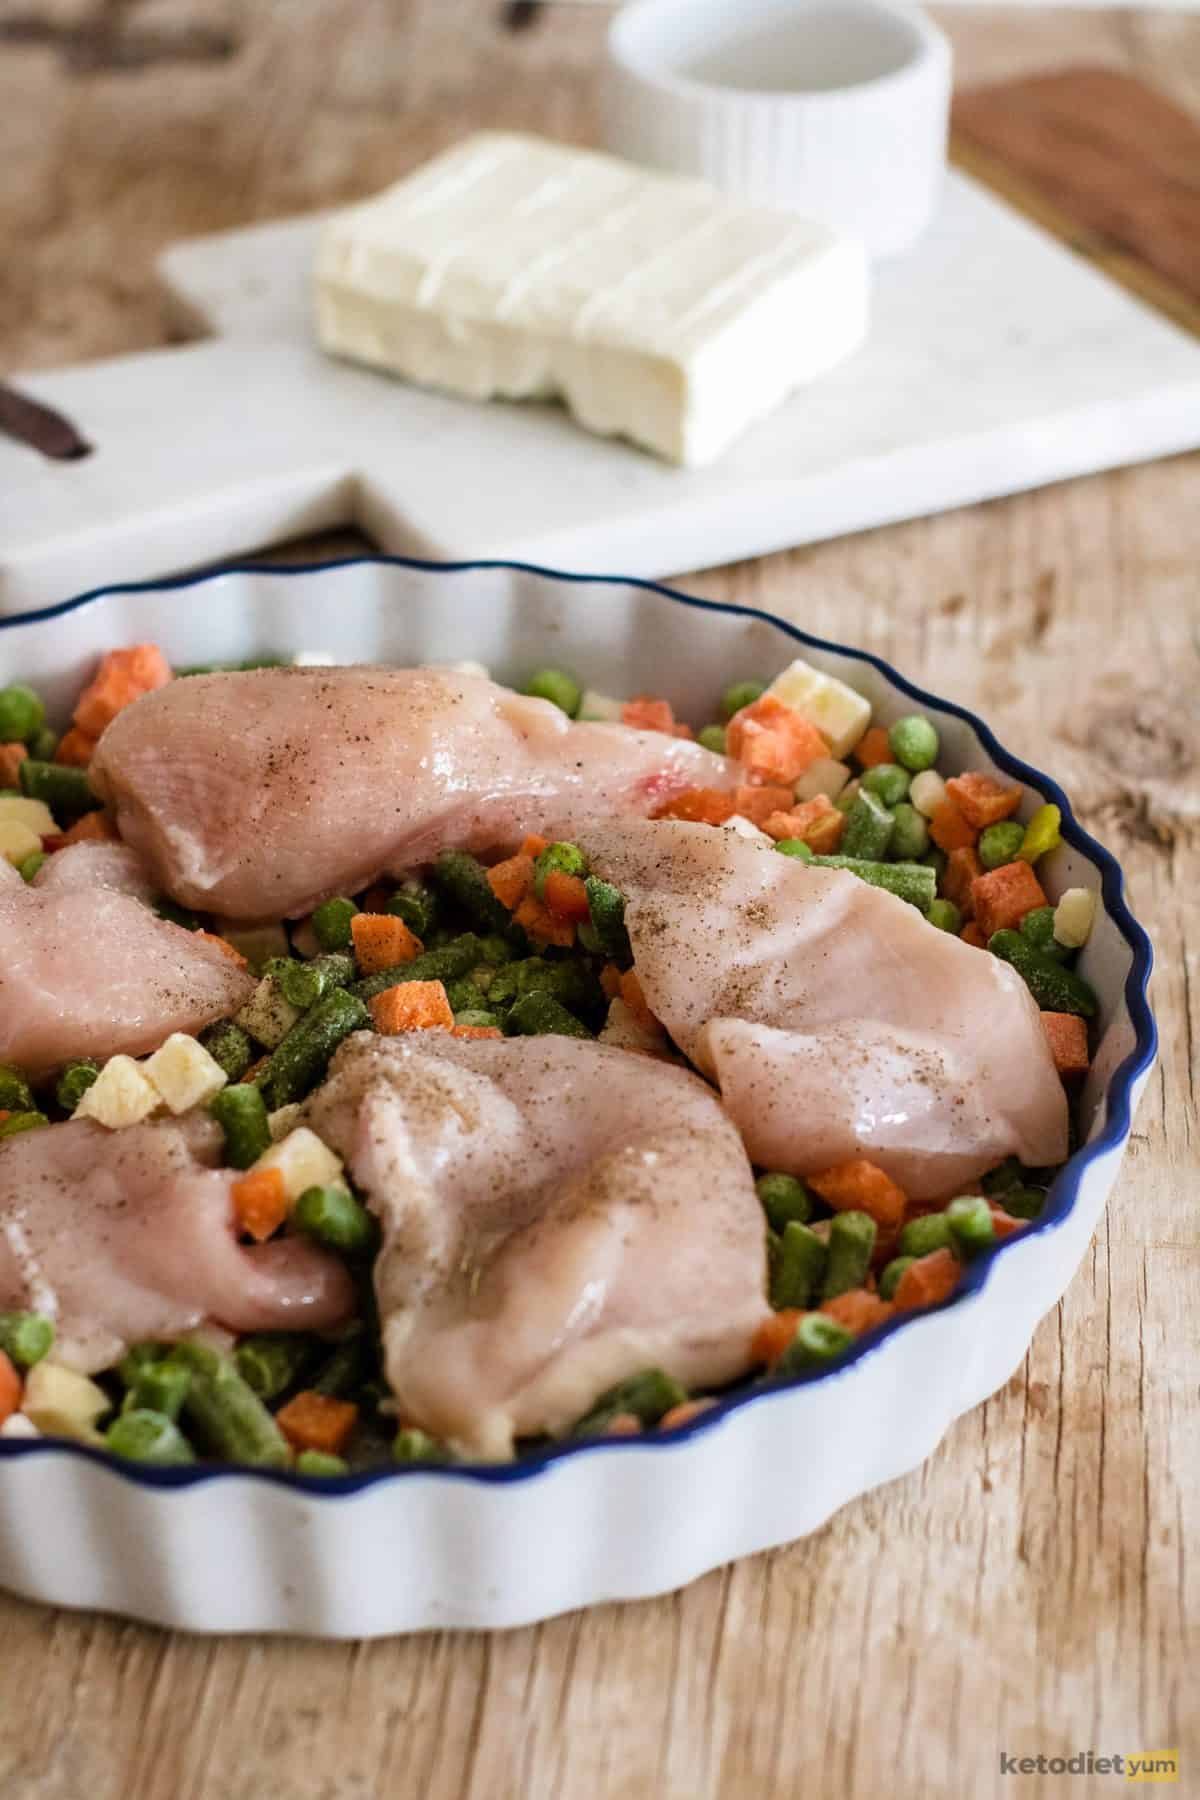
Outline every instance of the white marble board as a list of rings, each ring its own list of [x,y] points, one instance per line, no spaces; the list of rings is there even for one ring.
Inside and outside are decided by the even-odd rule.
[[[203,341],[13,380],[26,391],[68,415],[97,449],[81,462],[56,463],[0,438],[0,613],[49,604],[94,585],[162,575],[354,521],[387,550],[447,559],[512,558],[580,570],[657,577],[894,521],[1200,445],[1200,346],[962,175],[953,173],[935,226],[913,253],[878,268],[872,339],[856,358],[789,401],[710,469],[683,473],[622,444],[592,438],[554,407],[464,403],[323,358],[313,345],[306,296],[317,219],[270,224],[175,246],[162,261],[163,278],[193,328],[215,334]]]

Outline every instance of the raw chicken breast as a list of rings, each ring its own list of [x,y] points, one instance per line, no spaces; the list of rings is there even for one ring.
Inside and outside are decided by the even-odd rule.
[[[756,1164],[804,1175],[860,1154],[883,1166],[914,1200],[945,1197],[1013,1153],[1030,1167],[1057,1164],[1067,1153],[1067,1105],[1034,1002],[1019,975],[1000,960],[930,926],[915,908],[845,872],[812,868],[727,830],[663,820],[614,825],[583,835],[595,867],[624,890],[635,964],[649,1005],[687,1055],[715,1080]]]
[[[67,846],[48,858],[31,883],[36,891],[53,892],[69,889],[103,887],[132,896],[148,904],[159,892],[138,854],[127,845],[111,842],[85,842]]]
[[[236,918],[298,916],[333,892],[355,892],[382,874],[398,875],[448,848],[508,847],[530,830],[568,837],[586,820],[621,813],[645,814],[691,785],[728,786],[734,766],[692,743],[612,724],[572,723],[551,703],[518,695],[483,678],[449,671],[356,667],[275,669],[187,678],[147,695],[121,713],[104,734],[89,770],[94,786],[115,808],[122,836],[145,856],[163,890],[182,903]]]
[[[186,1123],[153,1123],[111,1132],[89,1121],[71,1121],[0,1141],[0,1308],[31,1308],[50,1314],[56,1322],[55,1359],[88,1373],[108,1367],[134,1342],[147,1338],[170,1340],[214,1321],[230,1330],[321,1329],[341,1323],[354,1308],[353,1286],[340,1260],[295,1237],[244,1249],[235,1238],[231,1196],[232,1172],[215,1168],[221,1135],[213,1122],[197,1118]]]
[[[766,1315],[764,1226],[745,1152],[712,1093],[687,1071],[593,1043],[557,1037],[470,1041],[427,1032],[390,1040],[359,1033],[340,1049],[327,1084],[307,1106],[308,1123],[343,1155],[384,1225],[384,1247],[376,1269],[388,1377],[403,1416],[477,1457],[508,1457],[515,1437],[567,1429],[608,1386],[649,1366],[660,1366],[688,1385],[721,1385],[748,1370],[752,1334]]]
[[[0,855],[0,889],[7,888],[15,888],[25,885],[22,877],[14,866],[4,857]]]
[[[22,885],[19,891],[0,890],[0,1061],[12,1062],[36,1077],[74,1058],[151,1051],[173,1031],[192,1032],[237,1010],[252,993],[255,981],[214,944],[160,918],[134,897],[105,886],[61,886],[40,890]]]

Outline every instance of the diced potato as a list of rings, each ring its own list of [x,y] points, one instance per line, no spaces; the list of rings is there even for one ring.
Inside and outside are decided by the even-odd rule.
[[[23,822],[17,819],[0,819],[0,854],[16,867],[29,856],[40,850],[42,841],[38,834]]]
[[[846,756],[867,730],[871,719],[871,705],[865,698],[836,677],[825,674],[798,657],[768,686],[767,693],[803,716],[829,740],[833,758],[840,759]]]
[[[344,1185],[342,1160],[307,1127],[300,1127],[293,1130],[263,1153],[252,1167],[257,1170],[275,1168],[282,1174],[289,1206],[309,1187],[328,1185]]]
[[[28,1417],[22,1412],[15,1412],[8,1417],[0,1427],[0,1438],[11,1439],[38,1439],[42,1434]]]
[[[274,1049],[300,1019],[301,1013],[284,998],[273,978],[268,976],[261,980],[249,1000],[235,1017],[235,1022],[253,1038],[267,1049]]]
[[[0,821],[15,821],[25,825],[40,838],[56,834],[59,828],[51,812],[43,802],[20,795],[0,795]]]
[[[820,758],[810,766],[795,785],[795,796],[798,801],[804,802],[823,796],[831,801],[835,800],[851,778],[851,770],[847,764],[830,758]]]
[[[931,769],[920,772],[913,777],[908,798],[915,810],[930,819],[948,797],[945,781],[936,770]]]
[[[159,1091],[147,1077],[141,1064],[126,1055],[117,1055],[108,1060],[91,1086],[86,1090],[75,1111],[75,1118],[90,1118],[110,1129],[119,1129],[139,1123],[155,1112],[162,1103]]]
[[[301,1111],[301,1102],[293,1102],[280,1107],[268,1115],[267,1123],[272,1143],[278,1143],[288,1135]]]
[[[1097,904],[1095,892],[1085,888],[1073,888],[1065,891],[1055,907],[1053,923],[1053,937],[1060,945],[1072,949],[1082,947],[1089,939],[1094,921]]]
[[[586,689],[582,696],[577,716],[580,721],[605,722],[620,722],[623,702],[594,690]]]
[[[173,1114],[181,1114],[206,1103],[228,1082],[226,1072],[194,1037],[178,1032],[170,1035],[161,1047],[142,1064],[142,1070]]]
[[[29,1371],[25,1381],[22,1405],[24,1415],[40,1433],[55,1436],[63,1436],[94,1445],[102,1441],[95,1422],[110,1409],[112,1403],[102,1389],[81,1373],[44,1359]]]

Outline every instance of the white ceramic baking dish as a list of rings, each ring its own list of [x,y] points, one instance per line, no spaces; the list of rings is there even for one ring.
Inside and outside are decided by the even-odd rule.
[[[935,717],[951,762],[1005,772],[1063,808],[1065,844],[1040,868],[1051,894],[1078,882],[1098,887],[1104,901],[1081,967],[1102,997],[1098,1054],[1083,1097],[1083,1144],[1058,1177],[1041,1220],[968,1270],[958,1297],[940,1310],[889,1324],[831,1373],[730,1398],[689,1427],[659,1437],[586,1443],[507,1467],[386,1470],[324,1482],[225,1470],[139,1471],[87,1449],[49,1441],[0,1443],[0,1583],[20,1594],[66,1606],[99,1608],[196,1631],[266,1631],[346,1638],[429,1628],[513,1626],[593,1603],[665,1592],[724,1562],[810,1533],[850,1499],[919,1465],[957,1416],[1000,1388],[1022,1361],[1036,1324],[1063,1292],[1085,1250],[1114,1180],[1155,1052],[1155,1027],[1146,997],[1151,945],[1127,907],[1116,861],[1077,825],[1058,786],[1005,751],[978,719],[916,688],[874,657],[826,644],[764,614],[689,598],[650,584],[574,577],[500,564],[445,567],[373,559],[290,571],[234,571],[200,579],[95,592],[45,612],[0,623],[0,681],[31,680],[63,715],[104,648],[152,638],[179,664],[273,651],[405,663],[477,658],[508,680],[547,662],[570,666],[603,691],[667,693],[683,717],[704,720],[730,678],[782,668],[798,651],[866,692],[884,721],[918,705]]]

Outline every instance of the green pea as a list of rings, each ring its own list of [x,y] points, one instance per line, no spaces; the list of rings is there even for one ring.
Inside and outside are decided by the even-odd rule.
[[[894,763],[882,763],[869,768],[861,778],[863,788],[875,795],[887,807],[893,807],[906,798],[910,788],[911,778],[907,770]]]
[[[812,1199],[804,1183],[792,1175],[780,1172],[763,1174],[755,1183],[760,1202],[770,1224],[775,1231],[782,1232],[790,1221],[808,1222],[812,1214]]]
[[[917,809],[907,802],[900,802],[894,809],[894,822],[892,835],[889,844],[889,855],[899,861],[916,861],[928,848],[929,838],[927,822]]]
[[[1004,820],[986,827],[981,834],[978,845],[978,855],[985,870],[992,870],[1015,860],[1024,840],[1025,833],[1022,825],[1012,820]]]
[[[418,1428],[404,1428],[399,1431],[393,1442],[392,1456],[395,1461],[405,1463],[436,1461],[443,1460],[443,1454],[436,1440]]]
[[[732,684],[725,692],[721,699],[719,709],[724,719],[729,720],[738,712],[758,700],[765,691],[766,684],[758,681],[749,680]]]
[[[359,910],[353,900],[346,897],[334,897],[324,902],[316,908],[311,917],[312,928],[322,949],[328,951],[347,950],[352,943],[351,923]]]
[[[804,840],[797,838],[785,838],[776,842],[774,848],[778,852],[806,863],[812,862],[814,853],[811,848]]]
[[[958,934],[961,928],[962,918],[960,910],[953,902],[943,898],[933,900],[927,915],[930,923],[939,929],[954,935]]]
[[[582,698],[582,690],[577,682],[567,673],[551,668],[544,668],[535,672],[526,684],[524,691],[527,695],[547,700],[557,706],[571,719],[577,716]]]
[[[376,1245],[378,1229],[373,1215],[347,1190],[330,1186],[315,1186],[305,1190],[296,1201],[291,1214],[291,1222],[295,1228],[325,1247],[347,1256],[359,1255],[371,1250]]]
[[[965,1260],[990,1247],[996,1240],[990,1209],[985,1198],[976,1196],[953,1199],[950,1203],[945,1214],[951,1236],[952,1245],[958,1255]]]
[[[726,751],[726,731],[722,724],[713,723],[702,728],[698,734],[697,741],[702,747],[717,754],[725,755]]]
[[[534,884],[538,899],[544,899],[546,879],[554,872],[583,877],[588,874],[588,860],[576,845],[565,842],[554,842],[538,855],[534,867]]]
[[[36,875],[47,859],[43,850],[34,851],[18,865],[18,872],[26,883],[31,883]]]
[[[36,735],[43,725],[45,717],[45,706],[40,696],[31,688],[23,684],[13,684],[0,690],[0,742],[27,742]]]
[[[349,1473],[349,1465],[341,1457],[325,1452],[309,1449],[305,1449],[298,1454],[294,1465],[296,1473],[312,1477],[336,1477]]]
[[[912,774],[931,768],[936,764],[940,747],[938,732],[929,719],[921,715],[909,715],[897,721],[889,730],[889,745],[895,761]]]

